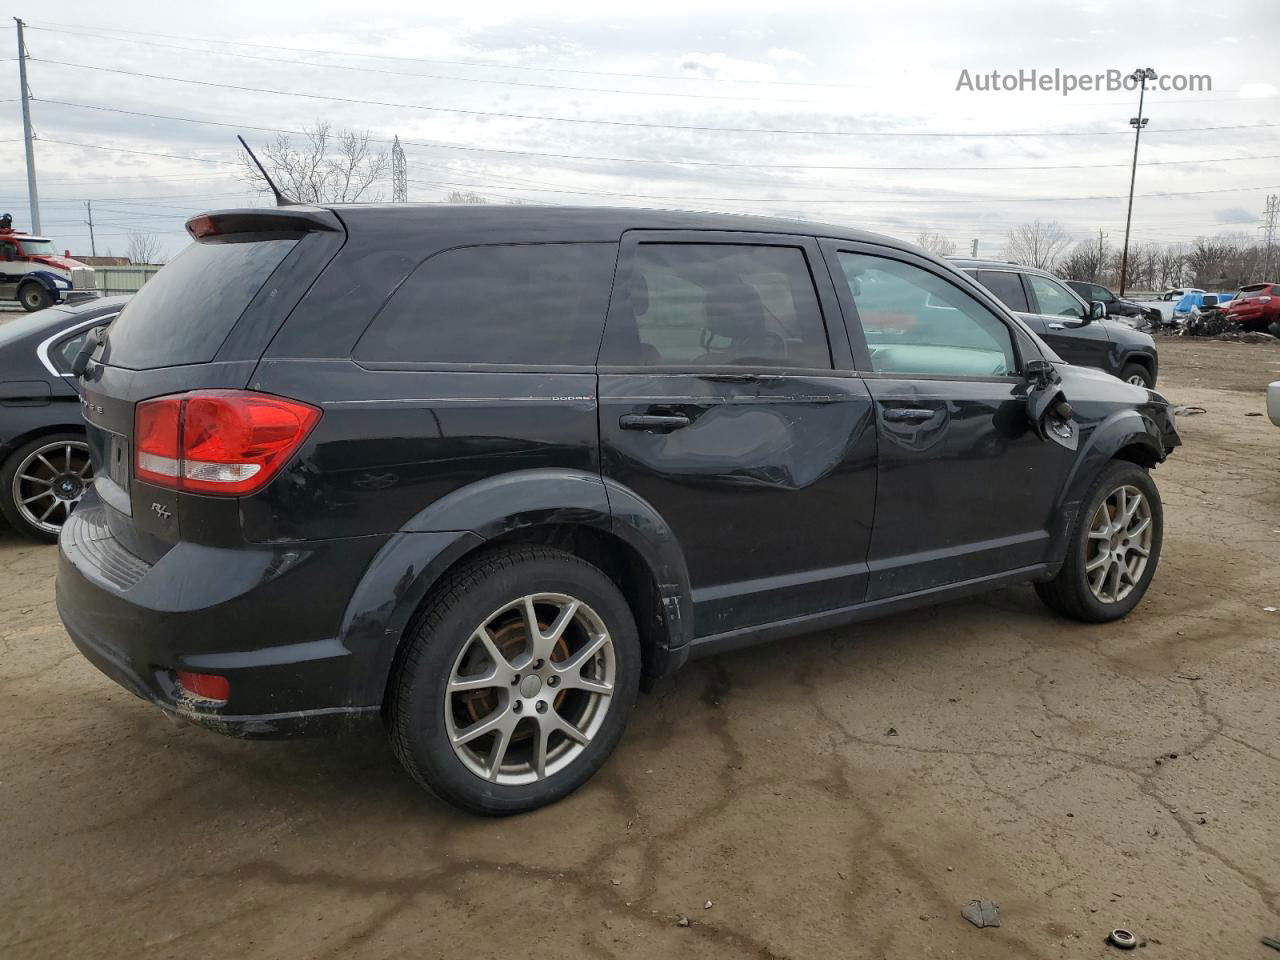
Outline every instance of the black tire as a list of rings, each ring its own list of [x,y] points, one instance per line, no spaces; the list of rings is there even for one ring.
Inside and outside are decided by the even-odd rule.
[[[1162,545],[1163,513],[1159,492],[1148,471],[1137,464],[1117,460],[1109,463],[1097,477],[1083,501],[1081,510],[1076,519],[1064,564],[1053,580],[1035,584],[1036,593],[1049,608],[1064,616],[1088,623],[1116,621],[1131,612],[1142,599],[1157,568]],[[1102,602],[1091,590],[1085,568],[1086,559],[1089,555],[1090,524],[1102,505],[1113,492],[1124,486],[1134,487],[1146,497],[1151,513],[1151,541],[1146,566],[1128,595],[1115,602]]]
[[[28,282],[19,286],[18,297],[20,303],[27,312],[35,312],[51,306],[54,302],[53,295],[40,283]]]
[[[22,492],[16,482],[19,469],[33,452],[47,446],[63,448],[68,444],[75,444],[77,456],[84,456],[85,435],[71,431],[41,436],[21,446],[0,467],[0,513],[14,530],[28,537],[48,543],[56,542],[62,524],[70,510],[58,506],[51,517],[50,528],[39,526],[25,515],[18,501]],[[83,493],[82,487],[76,493]]]
[[[1140,385],[1148,389],[1152,389],[1154,385],[1149,369],[1139,363],[1131,362],[1125,364],[1120,371],[1119,378],[1127,382],[1135,382],[1138,378],[1142,383],[1134,385]]]
[[[432,591],[406,634],[388,690],[388,717],[392,744],[400,761],[415,780],[442,799],[469,812],[504,816],[532,810],[560,799],[584,784],[605,762],[620,739],[636,699],[641,671],[640,645],[632,612],[618,588],[602,571],[573,554],[544,547],[527,546],[498,549],[478,556],[451,573]],[[446,691],[456,663],[467,653],[474,634],[498,610],[523,596],[542,593],[562,594],[580,601],[598,616],[613,641],[614,688],[598,730],[566,767],[526,784],[491,782],[467,766],[450,743],[445,711],[457,707]],[[512,694],[501,693],[493,692],[512,705]],[[524,722],[539,722],[526,710]]]

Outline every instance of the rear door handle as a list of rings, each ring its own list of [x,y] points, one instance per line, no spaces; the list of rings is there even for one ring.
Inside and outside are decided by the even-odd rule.
[[[689,426],[691,422],[690,417],[680,414],[627,414],[620,417],[619,421],[620,429],[664,433]]]
[[[929,409],[915,408],[889,408],[884,411],[883,416],[886,421],[901,422],[911,422],[927,420],[934,416],[935,411]]]

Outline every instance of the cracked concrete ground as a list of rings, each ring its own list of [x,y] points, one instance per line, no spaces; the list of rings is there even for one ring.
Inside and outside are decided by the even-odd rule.
[[[1262,608],[1280,605],[1280,430],[1261,417],[1264,384],[1280,377],[1280,347],[1162,341],[1163,389],[1175,402],[1203,405],[1207,414],[1179,419],[1186,445],[1156,473],[1168,517],[1164,557],[1147,600],[1123,623],[1093,628],[1051,618],[1028,587],[698,662],[640,703],[626,739],[604,772],[579,793],[551,809],[506,821],[466,818],[411,786],[378,736],[295,743],[241,743],[172,723],[101,676],[73,651],[52,605],[53,549],[0,535],[0,956],[363,958],[622,957],[1090,958],[1111,955],[1104,934],[1125,925],[1149,942],[1144,958],[1268,958],[1260,936],[1280,933],[1280,616]],[[979,930],[959,917],[971,897],[997,901],[1003,926]]]

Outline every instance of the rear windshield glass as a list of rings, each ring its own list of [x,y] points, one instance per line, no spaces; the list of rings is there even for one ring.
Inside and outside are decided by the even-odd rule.
[[[248,239],[239,242],[193,243],[168,264],[133,297],[111,328],[108,363],[137,370],[211,361],[252,299],[296,244],[296,239]]]
[[[1260,293],[1268,288],[1268,284],[1263,283],[1261,284],[1248,285],[1240,288],[1240,296],[1246,297]]]

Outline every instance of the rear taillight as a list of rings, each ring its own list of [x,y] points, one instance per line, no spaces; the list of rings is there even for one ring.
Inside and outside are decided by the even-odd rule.
[[[135,477],[152,484],[191,492],[241,496],[262,489],[296,451],[321,417],[321,410],[301,402],[249,391],[215,390],[165,396],[138,404],[135,416]]]

